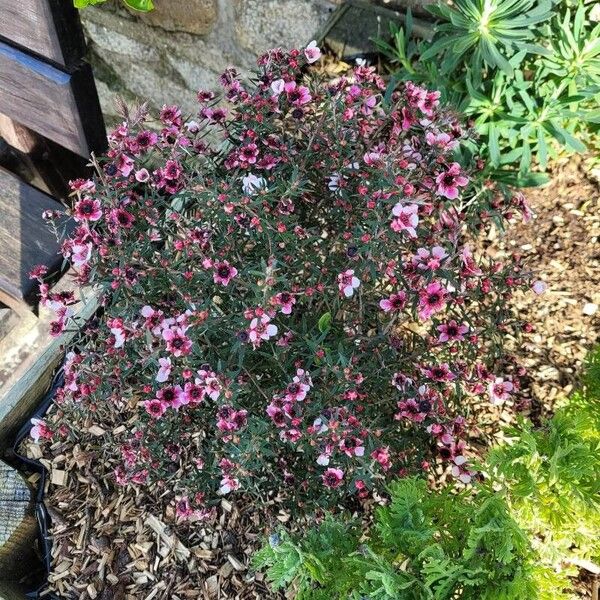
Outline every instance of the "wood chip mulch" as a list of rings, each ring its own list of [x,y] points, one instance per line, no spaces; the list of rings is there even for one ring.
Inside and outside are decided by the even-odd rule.
[[[490,444],[503,439],[502,428],[514,422],[518,413],[527,416],[537,425],[553,414],[555,408],[578,387],[583,366],[588,352],[600,343],[600,182],[592,176],[580,157],[570,157],[557,164],[550,173],[551,182],[542,187],[524,190],[529,205],[535,214],[533,221],[514,223],[503,236],[493,232],[485,239],[480,241],[478,250],[498,261],[506,260],[512,253],[519,253],[538,278],[547,284],[547,291],[539,297],[533,293],[515,295],[510,301],[521,319],[532,324],[535,329],[530,333],[524,333],[521,340],[509,342],[509,348],[519,363],[527,369],[527,374],[519,380],[521,388],[515,395],[514,401],[498,408],[486,402],[475,406],[470,418],[472,438],[471,442],[482,454]]]
[[[43,459],[38,445],[26,443],[28,456],[41,460],[51,474],[45,501],[52,520],[52,568],[47,589],[65,600],[173,600],[196,599],[219,600],[269,600],[283,597],[270,592],[261,573],[254,573],[249,566],[250,557],[277,521],[288,521],[289,515],[278,515],[268,506],[259,507],[242,497],[232,501],[223,498],[214,516],[203,522],[183,523],[176,521],[173,505],[163,500],[165,494],[155,487],[132,492],[114,485],[110,465],[103,461],[97,438],[95,444],[74,445],[59,441],[51,447],[52,461]]]

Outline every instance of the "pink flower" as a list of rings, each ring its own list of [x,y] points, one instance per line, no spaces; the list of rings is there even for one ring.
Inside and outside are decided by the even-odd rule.
[[[199,377],[196,379],[196,383],[204,386],[204,391],[214,402],[218,399],[221,393],[222,387],[220,382],[215,373],[211,371],[200,370],[197,372]]]
[[[388,447],[384,448],[379,448],[373,451],[370,456],[377,461],[384,471],[386,471],[390,469],[392,465]]]
[[[317,61],[321,56],[321,51],[317,46],[317,42],[313,39],[304,50],[304,54],[306,58],[308,63],[311,64]]]
[[[373,110],[377,103],[377,97],[371,95],[364,99],[361,109],[362,114],[368,116],[372,114]]]
[[[430,250],[424,248],[420,248],[417,250],[417,254],[412,257],[412,264],[421,270],[436,270],[441,267],[448,255],[443,247],[435,246]]]
[[[84,265],[88,262],[91,257],[92,249],[92,243],[87,243],[85,244],[73,244],[71,248],[71,261],[75,267],[80,267]]]
[[[167,350],[172,353],[175,357],[179,357],[187,355],[191,352],[192,342],[187,336],[185,328],[179,327],[174,327],[172,328],[167,328],[162,331],[162,337],[167,343]]]
[[[182,388],[178,385],[174,386],[170,386],[159,389],[156,395],[156,399],[177,410],[182,406],[188,403]]]
[[[402,310],[405,306],[407,297],[405,291],[400,291],[397,293],[392,295],[386,299],[382,299],[379,303],[380,308],[386,312],[397,311]]]
[[[410,398],[407,400],[398,402],[399,412],[394,415],[395,420],[399,420],[406,419],[410,421],[418,423],[424,421],[428,414],[429,410],[422,410],[418,402],[414,398]]]
[[[291,314],[293,305],[296,303],[295,297],[291,294],[287,292],[281,292],[276,295],[273,301],[277,305],[281,307],[281,313],[288,315]]]
[[[354,457],[352,456],[360,457],[364,456],[365,448],[362,440],[357,437],[350,436],[345,438],[340,442],[339,446],[342,451],[349,457]]]
[[[363,159],[365,163],[369,166],[378,166],[382,164],[382,155],[380,152],[376,152],[372,151],[364,154]]]
[[[459,325],[454,319],[444,324],[439,325],[437,329],[440,333],[438,341],[442,343],[454,341],[464,341],[464,336],[469,330],[468,325],[464,324]]]
[[[354,274],[354,270],[350,269],[338,275],[338,283],[339,291],[347,298],[352,297],[355,289],[357,289],[360,285],[360,281]]]
[[[138,182],[142,183],[147,182],[150,178],[150,174],[146,168],[138,169],[135,173],[135,178]]]
[[[128,156],[124,154],[120,154],[117,158],[117,168],[124,177],[128,177],[133,169],[134,161]]]
[[[510,393],[515,389],[511,381],[505,381],[502,377],[497,377],[494,382],[490,383],[488,388],[491,402],[495,405],[499,405],[510,398]]]
[[[446,133],[440,133],[436,134],[431,131],[427,131],[425,138],[428,145],[437,147],[443,149],[451,150],[457,147],[459,142]]]
[[[49,427],[43,419],[32,418],[31,422],[33,426],[30,431],[30,435],[33,440],[37,443],[40,438],[51,439],[53,434]]]
[[[547,289],[547,285],[544,281],[538,280],[533,283],[532,288],[535,294],[540,295],[544,293]]]
[[[195,405],[199,404],[203,401],[206,394],[206,389],[204,385],[200,385],[200,380],[196,379],[195,383],[187,382],[184,387],[184,392],[186,399],[186,404]]]
[[[260,345],[262,341],[266,341],[277,334],[278,330],[277,326],[270,323],[271,319],[268,315],[264,314],[262,317],[252,319],[248,335],[249,335],[249,339],[255,349]]]
[[[417,238],[416,228],[419,222],[418,211],[418,206],[414,204],[408,205],[403,205],[400,202],[393,207],[392,214],[396,217],[392,220],[391,227],[397,233],[404,231],[412,238]]]
[[[75,220],[79,222],[84,221],[98,221],[102,216],[101,204],[99,200],[86,197],[75,203],[73,216]]]
[[[432,117],[434,113],[434,109],[438,106],[441,93],[438,91],[428,91],[421,95],[419,101],[418,99],[417,105],[424,114],[430,117]]]
[[[158,399],[151,399],[143,402],[146,411],[151,417],[155,419],[159,419],[166,411],[168,407],[168,404]]]
[[[164,178],[171,181],[173,180],[177,180],[180,176],[182,172],[182,167],[177,161],[173,160],[167,160],[164,168],[162,171]]]
[[[240,485],[239,481],[234,477],[233,477],[228,474],[226,474],[222,479],[220,483],[219,494],[225,495],[233,491],[238,489]]]
[[[475,261],[475,260],[469,247],[468,246],[464,246],[460,254],[463,265],[463,270],[464,274],[471,276],[481,276],[483,273]]]
[[[214,267],[213,279],[216,284],[220,284],[226,287],[232,279],[239,273],[236,268],[230,265],[228,261],[215,263]]]
[[[435,381],[442,382],[452,381],[452,380],[456,379],[456,375],[452,373],[447,363],[440,363],[442,364],[435,365],[427,369],[423,369],[424,374],[431,379]]]
[[[447,171],[439,173],[436,177],[437,188],[436,189],[437,194],[445,197],[449,199],[457,199],[459,191],[457,187],[463,187],[467,185],[469,181],[467,177],[461,175],[461,171],[459,163],[455,162],[448,167]]]
[[[474,473],[466,468],[467,459],[462,455],[458,455],[453,458],[453,465],[451,471],[453,476],[458,478],[462,483],[467,484],[471,482]]]
[[[170,358],[159,358],[159,363],[160,367],[158,372],[156,376],[156,381],[162,383],[168,380],[171,372],[172,367]]]
[[[285,82],[283,79],[276,79],[278,80],[274,80],[271,84],[271,90],[273,91],[273,95],[276,97],[280,95],[280,94],[284,92]]]
[[[322,474],[322,480],[324,485],[329,488],[336,488],[340,486],[342,482],[344,476],[344,472],[340,469],[333,468],[329,468]]]
[[[421,320],[425,320],[429,318],[434,314],[444,309],[446,302],[447,290],[438,282],[431,282],[427,287],[419,292],[419,306],[418,315]]]
[[[298,86],[294,80],[289,82],[285,83],[284,88],[287,98],[290,103],[295,106],[301,106],[310,102],[312,98],[308,88],[304,86]]]
[[[296,402],[303,401],[306,397],[307,394],[310,389],[310,385],[301,381],[298,377],[294,377],[294,381],[288,385],[285,391],[284,396],[285,401],[290,402]]]

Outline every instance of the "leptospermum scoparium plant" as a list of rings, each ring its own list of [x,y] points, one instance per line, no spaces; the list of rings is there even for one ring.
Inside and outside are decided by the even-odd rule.
[[[65,435],[78,440],[81,420],[100,423],[107,410],[120,412],[124,425],[103,450],[119,463],[113,476],[120,485],[164,485],[176,498],[180,518],[199,516],[217,497],[240,489],[264,498],[278,494],[306,507],[312,502],[324,506],[354,493],[363,498],[388,478],[445,464],[464,483],[472,477],[464,441],[464,411],[470,397],[480,395],[496,403],[506,402],[519,382],[504,373],[493,374],[489,367],[499,363],[502,338],[523,326],[509,311],[505,300],[515,289],[532,285],[517,260],[504,264],[479,262],[468,246],[473,233],[526,210],[522,195],[511,196],[474,180],[470,165],[459,164],[454,152],[471,134],[456,116],[439,105],[438,94],[409,83],[387,98],[385,84],[372,68],[360,66],[349,76],[328,83],[306,73],[305,65],[320,57],[315,43],[303,51],[272,50],[260,57],[257,78],[244,84],[232,68],[220,77],[230,108],[221,108],[211,92],[198,92],[199,114],[186,122],[176,106],[162,107],[158,131],[149,127],[145,109],[129,115],[110,137],[110,151],[100,159],[95,180],[73,182],[75,231],[61,246],[82,284],[92,283],[102,289],[103,312],[67,357],[64,386],[57,399],[63,427],[36,423],[37,438]],[[71,296],[54,294],[42,285],[43,300],[58,310],[55,334],[69,326]],[[210,146],[208,138],[224,140]]]

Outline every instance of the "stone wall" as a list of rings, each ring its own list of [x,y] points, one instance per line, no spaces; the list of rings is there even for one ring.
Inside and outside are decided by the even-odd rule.
[[[200,88],[217,90],[216,79],[227,66],[235,66],[243,72],[255,65],[256,56],[272,46],[299,47],[313,39],[326,22],[340,0],[155,0],[156,11],[145,15],[132,14],[114,0],[102,5],[85,9],[81,13],[102,106],[109,124],[115,121],[114,97],[118,94],[128,101],[147,100],[156,108],[168,103],[179,103],[187,114],[196,111],[195,92]]]

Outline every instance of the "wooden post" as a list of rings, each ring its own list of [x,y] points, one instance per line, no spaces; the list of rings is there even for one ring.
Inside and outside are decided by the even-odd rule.
[[[0,581],[17,581],[31,571],[32,562],[35,561],[34,545],[37,535],[37,521],[35,515],[35,505],[32,491],[21,475],[14,469],[5,463],[0,461]]]

